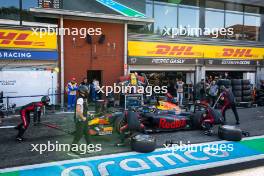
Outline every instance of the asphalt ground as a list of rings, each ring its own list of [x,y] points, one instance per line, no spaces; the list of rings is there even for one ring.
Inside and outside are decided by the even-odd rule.
[[[27,165],[51,162],[54,161],[59,161],[63,160],[76,159],[75,157],[67,155],[67,152],[61,152],[57,151],[40,153],[35,151],[30,151],[33,149],[32,144],[47,144],[49,140],[53,145],[57,142],[61,144],[69,144],[72,142],[73,136],[65,133],[42,125],[36,126],[31,125],[25,134],[26,141],[19,143],[14,139],[17,133],[17,130],[11,128],[5,129],[0,129],[0,169],[4,168]],[[166,132],[151,134],[156,137],[158,146],[162,147],[166,140],[181,141],[186,144],[209,142],[220,140],[217,136],[217,127],[215,127],[213,136],[205,136],[202,131],[184,131]],[[237,109],[241,120],[240,128],[250,132],[251,136],[264,135],[264,107],[259,107],[255,108]],[[92,137],[92,142],[95,144],[102,144],[102,151],[83,155],[79,157],[89,157],[117,153],[131,151],[130,146],[118,147],[114,146],[119,141],[119,137],[116,133],[112,135],[106,136]],[[58,125],[62,128],[70,131],[74,131],[73,114],[63,113],[53,114],[49,113],[47,116],[42,118],[42,121]],[[244,166],[240,164],[234,167],[230,166],[222,167],[210,171],[212,172],[204,171],[200,171],[202,175],[207,175],[211,173],[222,173],[231,170],[242,168],[246,166],[250,167],[250,163]],[[16,125],[21,122],[19,117],[5,118],[2,126]],[[235,124],[235,119],[233,113],[229,110],[227,113],[227,123],[233,125]],[[264,161],[262,160],[258,162],[253,162],[252,167],[264,165]],[[187,175],[192,175],[196,172],[184,174]],[[83,139],[81,143],[86,143]]]

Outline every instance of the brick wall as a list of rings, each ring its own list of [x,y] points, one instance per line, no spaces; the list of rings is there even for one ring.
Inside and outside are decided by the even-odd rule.
[[[105,23],[86,21],[68,20],[64,19],[64,28],[102,28],[102,32],[106,37],[104,44],[98,44],[98,40],[100,36],[92,36],[93,41],[93,45],[86,43],[85,38],[79,38],[82,36],[78,36],[66,35],[64,36],[65,72],[65,84],[73,77],[75,77],[79,83],[83,78],[87,76],[87,70],[102,70],[102,85],[111,85],[123,74],[124,64],[124,25],[122,24]],[[75,39],[75,45],[73,41],[73,37],[77,38]]]

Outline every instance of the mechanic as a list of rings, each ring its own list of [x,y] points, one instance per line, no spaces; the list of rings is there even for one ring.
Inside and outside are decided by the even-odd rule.
[[[34,125],[38,124],[37,123],[37,120],[39,124],[40,123],[41,111],[41,109],[45,106],[49,104],[50,100],[51,99],[47,96],[43,96],[40,102],[33,102],[26,105],[21,108],[20,113],[22,121],[23,122],[14,128],[18,130],[19,130],[18,134],[16,138],[17,141],[23,141],[23,135],[29,126],[30,122],[30,113],[33,112],[34,114],[34,119],[33,117]]]
[[[73,111],[76,101],[76,95],[78,88],[78,83],[77,85],[76,80],[77,79],[73,78],[72,79],[67,85],[66,89],[68,96],[68,111]]]
[[[224,121],[226,121],[226,119],[225,114],[226,110],[231,108],[235,116],[236,120],[236,124],[238,125],[240,124],[239,119],[239,117],[237,111],[235,100],[235,98],[231,90],[232,89],[228,89],[224,86],[221,86],[220,89],[221,93],[220,98],[224,103],[223,107],[221,109],[222,114],[224,118]]]
[[[88,123],[89,119],[88,114],[88,105],[89,89],[85,86],[81,85],[78,90],[78,94],[79,93],[76,105],[76,111],[74,116],[75,124],[76,129],[74,137],[72,144],[78,144],[83,135],[84,135],[87,145],[88,145],[91,143],[90,138],[90,136],[88,132],[89,128],[88,127]],[[72,150],[70,150],[75,153],[77,152]],[[72,146],[73,148],[73,145]]]

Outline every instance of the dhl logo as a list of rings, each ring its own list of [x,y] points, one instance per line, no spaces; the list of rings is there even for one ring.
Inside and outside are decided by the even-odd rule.
[[[25,46],[45,46],[45,42],[39,42],[29,41],[28,39],[31,34],[27,33],[9,32],[0,32],[0,44],[4,45],[8,45]]]
[[[193,47],[191,46],[177,46],[161,45],[157,45],[156,48],[156,50],[148,53],[149,54],[165,55],[176,56],[193,56],[198,54],[193,52]]]
[[[227,57],[250,57],[248,58],[253,57],[253,54],[251,53],[252,51],[252,49],[239,49],[227,48],[223,48],[223,52],[222,56]]]

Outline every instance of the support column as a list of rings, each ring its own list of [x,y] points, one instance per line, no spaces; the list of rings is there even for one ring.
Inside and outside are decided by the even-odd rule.
[[[256,70],[256,84],[257,88],[260,88],[260,81],[263,80],[264,80],[264,65],[260,66],[258,66]]]
[[[61,109],[64,110],[64,85],[65,87],[64,82],[64,37],[63,33],[60,32],[60,65],[61,69],[60,67],[61,75],[61,83],[60,87],[61,91],[60,90],[61,96]],[[60,31],[63,31],[64,26],[63,25],[63,16],[61,16],[60,19]]]
[[[203,79],[205,79],[205,66],[201,66],[199,65],[197,66],[196,67],[196,72],[195,76],[196,74],[195,80],[195,84],[196,84],[202,80]]]
[[[128,73],[128,68],[127,61],[128,53],[127,55],[128,51],[128,41],[127,32],[128,34],[127,29],[127,23],[125,23],[124,26],[124,75],[127,75]]]

